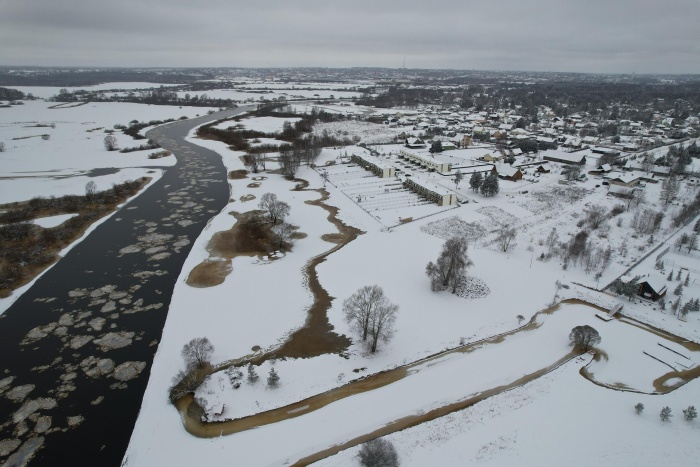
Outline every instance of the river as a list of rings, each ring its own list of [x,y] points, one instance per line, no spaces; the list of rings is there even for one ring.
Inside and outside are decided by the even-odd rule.
[[[242,113],[250,109],[241,108],[175,123],[150,130],[146,135],[177,155],[177,164],[164,172],[163,177],[100,225],[50,269],[0,317],[0,423],[0,462],[18,466],[33,455],[29,465],[120,465],[139,411],[154,355],[160,340],[174,286],[192,244],[211,218],[226,205],[229,195],[226,170],[218,153],[186,142],[184,138],[192,128],[212,120]]]

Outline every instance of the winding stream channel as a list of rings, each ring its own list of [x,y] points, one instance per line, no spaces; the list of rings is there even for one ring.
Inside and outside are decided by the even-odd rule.
[[[58,458],[67,465],[120,465],[138,414],[153,358],[159,342],[175,282],[193,243],[211,218],[227,204],[229,193],[226,170],[218,153],[184,141],[191,129],[206,122],[243,113],[247,107],[170,124],[148,131],[147,136],[175,154],[178,161],[174,167],[168,168],[159,180],[101,224],[51,268],[0,317],[0,465],[26,465],[57,465]]]
[[[267,429],[265,437],[276,440],[276,449],[289,455],[285,460],[295,465],[306,465],[368,440],[420,424],[468,407],[482,400],[528,383],[550,372],[583,353],[577,349],[558,353],[555,349],[566,348],[568,330],[577,324],[584,314],[590,318],[603,309],[577,300],[565,300],[559,304],[536,314],[529,323],[519,328],[428,357],[410,364],[354,381],[342,386],[286,406],[238,419],[218,422],[203,423],[188,416],[187,408],[192,401],[192,397],[182,399],[178,405],[186,431],[198,437],[216,437],[245,432],[252,429]],[[654,394],[666,393],[700,376],[698,366],[690,370],[669,372],[660,376],[653,382]],[[625,318],[620,318],[618,322],[640,328],[656,335],[661,339],[680,346],[697,361],[700,357],[700,346]],[[594,373],[583,367],[580,374],[594,383],[616,390],[626,389],[596,382]],[[307,449],[309,432],[314,434],[313,448]],[[607,356],[599,351],[590,363]],[[332,420],[343,423],[328,423]],[[664,384],[673,380],[674,384]]]

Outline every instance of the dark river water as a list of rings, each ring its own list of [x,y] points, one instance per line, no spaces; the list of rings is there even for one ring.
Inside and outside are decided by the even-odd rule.
[[[99,226],[44,275],[0,317],[0,465],[21,465],[33,454],[30,465],[120,466],[136,419],[165,321],[174,285],[194,241],[210,219],[226,205],[229,193],[225,166],[215,152],[185,142],[183,138],[195,125],[248,110],[240,109],[176,123],[149,131],[148,136],[176,154],[179,163],[166,171],[161,179]]]

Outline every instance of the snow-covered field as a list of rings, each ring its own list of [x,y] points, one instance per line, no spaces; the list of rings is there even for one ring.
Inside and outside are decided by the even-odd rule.
[[[79,90],[94,91],[121,90],[127,90],[146,89],[163,87],[179,86],[176,84],[169,84],[142,82],[111,82],[88,86],[61,87],[55,86],[9,86],[13,89],[16,89],[26,94],[31,94],[35,97],[43,99],[49,98],[58,95],[62,88],[71,93]]]
[[[161,171],[157,168],[175,164],[174,156],[152,160],[147,157],[156,150],[121,153],[117,151],[107,151],[104,146],[105,130],[112,130],[115,124],[128,125],[131,120],[146,121],[205,115],[210,108],[162,106],[125,103],[90,103],[78,106],[50,109],[55,103],[36,100],[8,108],[0,108],[0,139],[5,145],[5,152],[0,153],[0,203],[28,200],[36,196],[59,196],[67,194],[83,194],[86,182],[95,181],[98,190],[108,189],[112,184],[135,179],[145,175],[158,178]],[[136,140],[118,130],[113,133],[119,148],[138,146],[144,144],[146,140]]]
[[[240,121],[228,121],[220,123],[216,127],[221,129],[225,129],[242,125],[245,129],[269,133],[277,133],[282,132],[284,123],[287,122],[293,124],[301,120],[301,118],[286,118],[266,116],[267,117],[254,117],[246,118]]]
[[[206,440],[194,438],[183,430],[179,415],[165,398],[172,377],[183,365],[178,352],[191,338],[207,336],[215,346],[214,363],[273,348],[292,330],[302,325],[311,301],[301,269],[308,260],[331,247],[320,235],[336,231],[320,208],[303,203],[320,195],[309,191],[289,191],[295,186],[278,175],[267,174],[260,187],[249,188],[250,179],[231,180],[233,202],[216,217],[195,245],[179,279],[142,408],[126,457],[129,466],[205,460],[214,466],[235,459],[247,465],[281,465],[370,432],[390,422],[499,386],[554,363],[568,352],[568,333],[574,325],[590,324],[600,331],[608,361],[592,362],[587,368],[598,382],[653,393],[653,381],[671,369],[642,353],[648,351],[659,357],[658,337],[626,323],[600,321],[591,308],[578,305],[551,315],[552,323],[489,346],[473,351],[466,360],[449,356],[385,388],[357,395],[292,419],[234,435]],[[553,172],[532,182],[501,182],[501,194],[491,199],[472,193],[465,179],[457,191],[472,202],[441,214],[435,206],[433,216],[388,229],[330,179],[328,203],[340,208],[339,219],[366,232],[317,267],[320,283],[335,299],[328,316],[337,333],[354,336],[342,315],[342,301],[363,285],[380,284],[390,300],[400,306],[394,338],[373,355],[354,342],[345,358],[334,355],[267,362],[256,369],[262,380],[233,390],[227,373],[217,373],[197,392],[212,410],[227,406],[221,418],[234,418],[289,404],[368,375],[409,363],[449,348],[512,330],[519,325],[516,314],[529,318],[555,300],[578,295],[608,307],[624,302],[625,314],[662,326],[674,320],[690,339],[700,340],[697,312],[689,314],[686,323],[641,303],[634,303],[574,286],[574,282],[594,287],[611,281],[673,232],[667,218],[650,246],[648,236],[635,236],[629,226],[634,213],[630,210],[606,222],[606,228],[594,234],[594,245],[611,245],[613,260],[596,281],[597,264],[589,271],[577,264],[563,269],[558,259],[539,261],[547,236],[554,227],[562,242],[578,231],[584,205],[601,204],[608,209],[621,202],[608,197],[595,178],[570,186],[558,185],[560,168],[553,164]],[[680,410],[696,402],[697,380],[667,395],[649,396],[599,387],[576,372],[586,361],[574,361],[533,382],[427,424],[391,435],[403,460],[414,465],[460,465],[470,462],[501,464],[523,456],[520,465],[547,465],[569,452],[587,451],[586,463],[646,464],[644,451],[651,439],[669,440],[663,458],[679,465],[691,465],[698,453],[696,423],[681,420]],[[233,271],[220,286],[196,290],[183,282],[192,268],[210,256],[205,247],[214,232],[230,228],[236,220],[228,212],[257,209],[257,201],[241,202],[239,197],[273,192],[292,206],[288,221],[307,234],[284,258],[270,262],[246,257],[233,260]],[[428,261],[435,260],[448,230],[465,226],[477,234],[469,246],[474,266],[468,271],[489,293],[478,298],[462,298],[448,293],[432,294],[424,269]],[[494,242],[494,230],[505,223],[518,227],[518,245],[504,254]],[[243,169],[238,156],[215,142],[191,140],[220,152],[229,170]],[[324,465],[356,465],[354,449],[327,460]],[[309,180],[312,188],[323,185],[318,173],[304,166],[296,176]],[[278,389],[265,389],[264,379],[272,366],[281,377]],[[670,423],[660,423],[657,413],[663,405],[671,405],[677,417]],[[656,207],[659,187],[647,185],[647,207]],[[339,158],[338,150],[325,149],[317,165]],[[632,407],[641,400],[649,409],[638,417]],[[610,435],[596,429],[596,424],[617,428]],[[329,170],[342,171],[344,166],[331,166]],[[618,251],[627,242],[625,256]],[[587,423],[576,422],[583,413]],[[455,217],[461,222],[440,222]],[[537,420],[530,430],[528,418]],[[201,302],[213,304],[201,310]]]
[[[684,386],[667,395],[656,396],[615,391],[593,385],[579,375],[578,371],[589,359],[577,359],[566,364],[551,373],[523,386],[487,399],[471,407],[385,437],[395,445],[402,467],[484,465],[552,466],[563,464],[584,467],[592,465],[618,466],[695,465],[700,449],[695,441],[699,431],[697,421],[686,422],[680,411],[697,402],[697,383]],[[320,466],[356,466],[359,447],[354,447],[314,464]],[[674,415],[670,422],[660,422],[659,413],[663,406],[670,406]],[[638,403],[644,404],[645,410],[638,416],[633,408]]]

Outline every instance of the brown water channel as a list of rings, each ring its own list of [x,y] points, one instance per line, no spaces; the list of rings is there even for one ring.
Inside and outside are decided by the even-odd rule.
[[[416,371],[421,371],[418,367],[452,354],[466,354],[486,346],[500,343],[509,336],[535,330],[542,325],[536,321],[539,315],[550,315],[559,310],[561,304],[581,304],[603,311],[608,311],[594,305],[578,300],[565,300],[558,304],[535,314],[527,324],[519,328],[433,355],[404,366],[365,377],[342,386],[286,406],[238,419],[218,422],[202,423],[197,419],[188,415],[188,407],[193,401],[191,396],[179,401],[178,406],[186,431],[198,437],[214,437],[236,433],[294,418],[310,413],[340,400],[381,388],[396,382]],[[579,349],[574,349],[551,364],[521,377],[507,384],[485,390],[471,397],[453,402],[432,410],[420,413],[392,421],[379,429],[334,446],[299,461],[295,465],[306,465],[372,439],[411,427],[468,407],[487,398],[526,384],[554,370],[584,352]],[[662,383],[672,378],[682,378],[686,383],[700,376],[700,370],[695,369],[679,372],[669,372],[654,382],[658,394],[670,392],[680,386],[667,387]],[[639,327],[685,347],[689,351],[696,352],[700,351],[700,345],[682,339],[627,318],[620,318],[621,322]],[[581,374],[596,384],[616,390],[626,390],[625,388],[613,387],[596,382],[592,375],[583,368]],[[601,352],[597,352],[594,358],[608,358]]]
[[[308,310],[305,324],[294,332],[279,346],[265,353],[249,355],[238,359],[226,361],[211,368],[211,373],[224,370],[231,366],[240,366],[247,363],[259,364],[269,359],[286,358],[310,358],[331,353],[340,354],[347,350],[351,342],[346,336],[337,334],[326,316],[334,298],[322,287],[318,278],[317,267],[324,262],[332,254],[351,242],[364,232],[360,230],[346,225],[337,218],[339,208],[324,203],[330,195],[325,189],[315,189],[321,195],[320,199],[305,201],[306,204],[320,207],[328,212],[327,220],[337,228],[338,233],[327,236],[326,241],[336,244],[327,251],[313,258],[305,265],[304,270],[307,286],[315,298]],[[250,242],[245,242],[247,247],[235,248],[240,243],[235,237],[246,234],[240,230],[241,223],[236,223],[230,231],[215,233],[208,247],[211,254],[228,262],[224,265],[225,273],[230,272],[230,260],[238,256],[252,256],[268,253],[261,245],[250,246]],[[295,190],[307,191],[308,181],[297,179],[298,184]],[[197,266],[207,267],[214,266],[217,262],[210,260]],[[244,219],[250,213],[233,213],[237,219]],[[234,245],[233,251],[224,251],[223,244]]]

